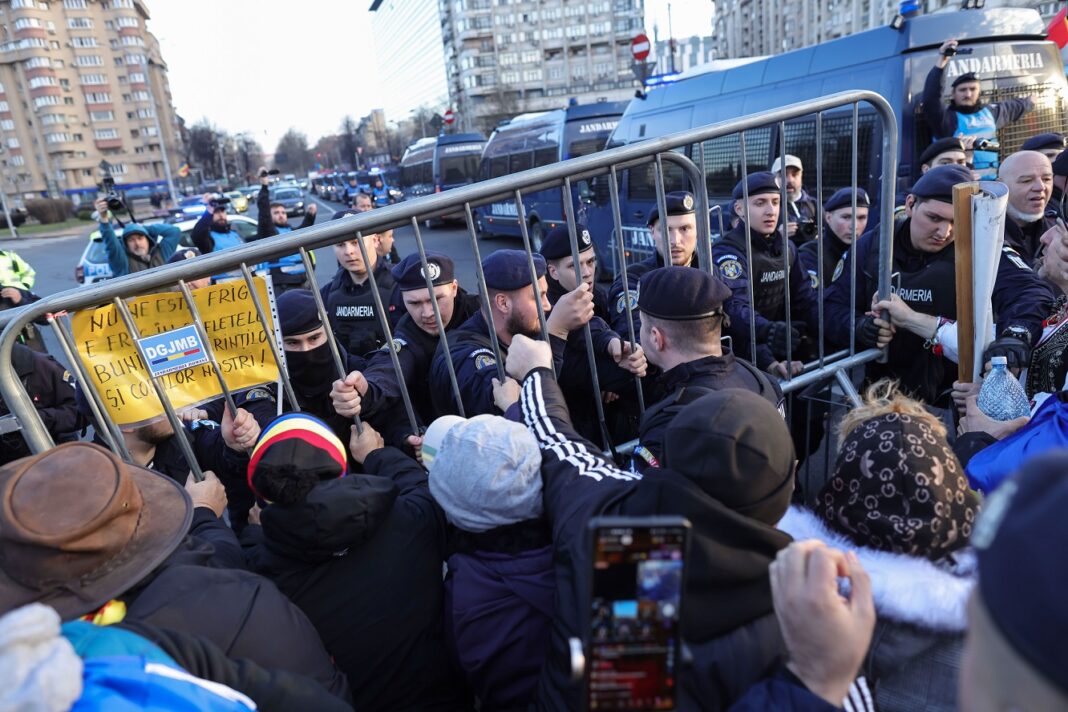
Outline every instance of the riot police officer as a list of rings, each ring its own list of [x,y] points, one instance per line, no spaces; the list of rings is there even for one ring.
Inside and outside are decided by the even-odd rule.
[[[638,471],[661,465],[663,440],[666,429],[681,408],[712,390],[735,388],[752,391],[765,398],[783,412],[783,399],[780,387],[750,363],[733,355],[730,349],[721,345],[721,330],[727,318],[722,306],[732,293],[721,280],[703,271],[672,266],[653,270],[642,276],[638,307],[642,314],[642,341],[650,362],[662,369],[658,384],[666,396],[646,410],[640,424],[639,443],[634,452],[633,465]]]
[[[1033,136],[1025,141],[1020,147],[1020,151],[1034,151],[1044,154],[1052,163],[1065,149],[1065,138],[1062,134],[1054,132],[1048,132]]]
[[[871,380],[887,377],[898,379],[904,389],[930,405],[942,405],[957,376],[957,365],[944,357],[936,336],[940,326],[956,317],[956,302],[952,191],[954,185],[972,181],[970,170],[957,165],[934,167],[918,180],[906,200],[906,219],[897,225],[892,239],[892,270],[900,280],[891,287],[896,297],[908,307],[916,323],[889,320],[873,312],[873,299],[878,286],[879,264],[878,233],[874,230],[862,236],[846,257],[846,270],[850,269],[849,260],[857,259],[856,312],[851,312],[850,280],[839,279],[828,289],[825,304],[827,339],[838,346],[848,346],[851,327],[855,328],[857,349],[890,346],[886,363],[869,362],[866,376]],[[1043,319],[1051,312],[1053,293],[1008,245],[1000,256],[992,298],[998,337],[987,350],[987,356],[1004,355],[1015,366],[1027,365],[1032,344],[1041,334]]]
[[[734,209],[740,220],[737,226],[712,247],[713,261],[718,275],[733,293],[725,302],[725,310],[730,319],[727,334],[732,337],[737,353],[750,354],[750,320],[756,323],[756,364],[759,369],[786,378],[788,370],[798,374],[807,348],[800,338],[807,326],[815,334],[814,296],[807,273],[802,269],[794,242],[788,242],[789,253],[785,261],[779,227],[781,189],[775,175],[769,172],[759,172],[748,175],[748,207],[744,201],[743,182],[739,182],[733,191]],[[753,274],[749,275],[746,263],[747,241],[752,246]],[[789,328],[786,322],[786,290],[790,293],[790,312],[792,323]],[[749,305],[748,284],[752,279],[754,304]],[[792,362],[786,363],[788,342],[792,348]]]
[[[840,277],[843,271],[842,257],[856,238],[863,234],[868,220],[870,201],[867,192],[861,188],[856,189],[856,212],[854,229],[853,192],[852,188],[842,188],[834,193],[824,205],[824,226],[822,239],[823,249],[823,279],[827,285]],[[810,241],[803,244],[798,248],[799,258],[802,265],[809,274],[813,288],[819,289],[819,242]]]
[[[394,283],[388,264],[379,258],[377,250],[379,239],[377,234],[362,235],[364,247],[371,264],[366,265],[356,236],[334,245],[334,252],[340,266],[333,279],[321,289],[322,298],[330,320],[330,324],[339,342],[351,355],[363,356],[380,347],[385,341],[371,288],[370,269],[373,273],[383,304],[388,310]]]
[[[636,307],[638,295],[637,285],[642,275],[654,269],[665,265],[664,257],[665,241],[663,235],[666,228],[671,264],[678,266],[698,266],[698,256],[696,252],[697,226],[694,210],[695,204],[693,195],[688,192],[681,191],[668,193],[665,197],[667,215],[665,220],[661,220],[658,206],[651,210],[648,221],[656,254],[640,262],[626,266],[629,292],[624,293],[621,276],[616,279],[609,291],[608,307],[611,315],[610,324],[617,333],[628,333],[627,314],[627,301],[632,310]],[[639,315],[633,311],[635,333],[640,330]]]

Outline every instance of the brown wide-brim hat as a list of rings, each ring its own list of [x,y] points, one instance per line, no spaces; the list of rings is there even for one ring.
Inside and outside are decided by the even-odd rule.
[[[66,621],[93,611],[147,577],[177,546],[187,534],[193,511],[191,500],[180,483],[153,471],[128,464],[109,451],[95,444],[66,443],[40,454],[17,460],[0,468],[0,615],[33,601],[49,605]]]

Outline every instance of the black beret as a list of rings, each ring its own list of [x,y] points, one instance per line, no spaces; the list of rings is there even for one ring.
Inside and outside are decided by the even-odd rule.
[[[423,273],[421,260],[418,253],[410,253],[401,262],[392,268],[391,272],[397,287],[400,291],[410,291],[420,289],[426,289],[426,281]],[[450,284],[454,279],[454,262],[446,255],[435,252],[427,251],[426,256],[432,282],[436,286]]]
[[[918,198],[932,199],[948,203],[953,203],[953,187],[958,184],[974,182],[974,178],[969,170],[963,166],[953,164],[933,167],[918,180],[909,193]]]
[[[669,192],[665,196],[666,211],[668,216],[673,216],[693,214],[695,203],[694,197],[690,192],[684,191]],[[650,213],[647,221],[647,225],[651,225],[659,220],[659,202]]]
[[[1039,151],[1046,148],[1054,148],[1063,150],[1065,147],[1065,139],[1063,134],[1052,132],[1035,135],[1023,143],[1020,150],[1026,150]]]
[[[199,256],[202,254],[198,248],[194,247],[179,247],[172,256],[168,259],[167,264],[171,264],[179,262]]]
[[[1062,151],[1052,162],[1053,174],[1060,176],[1068,176],[1068,151]]]
[[[732,198],[735,200],[742,200],[746,194],[743,191],[743,183],[748,183],[748,195],[752,196],[771,193],[781,193],[781,188],[775,174],[768,171],[762,171],[749,174],[746,181],[739,181],[732,192]]]
[[[828,212],[846,207],[851,207],[853,203],[853,191],[849,188],[842,188],[835,192],[827,201],[824,205],[824,210]],[[869,207],[870,203],[869,196],[863,188],[857,188],[856,195],[856,205],[859,207]]]
[[[491,254],[482,260],[482,266],[485,277],[486,286],[492,289],[500,291],[511,291],[531,286],[530,272],[526,252],[522,250],[508,249],[501,249]],[[545,259],[538,253],[532,255],[536,273],[539,278],[545,275],[546,267]]]
[[[719,313],[725,300],[731,296],[731,291],[721,280],[700,269],[680,266],[670,266],[652,270],[641,277],[638,288],[638,307],[643,314],[666,320],[695,320]]]
[[[1068,519],[1063,515],[1068,504],[1068,480],[1064,476],[1068,457],[1063,450],[1030,458],[1018,474],[1002,483],[986,500],[970,540],[978,554],[979,576],[978,595],[998,631],[1029,667],[1039,673],[1063,694],[1068,693],[1068,646],[1064,645],[1064,632],[1068,626],[1068,607],[1062,594],[1068,582],[1068,568],[1054,563],[1061,542],[1068,538]]]
[[[920,156],[919,164],[929,164],[940,154],[950,151],[958,151],[963,153],[965,151],[961,139],[957,137],[948,137],[936,141],[927,147]]]
[[[979,82],[977,75],[973,72],[969,72],[961,75],[953,81],[952,86],[954,88],[961,84],[971,82]]]
[[[293,289],[285,292],[278,297],[276,301],[280,327],[283,337],[295,336],[307,333],[319,328],[323,323],[314,296],[308,289]]]
[[[547,260],[553,260],[565,258],[572,255],[571,248],[570,234],[567,226],[563,225],[553,229],[545,237],[539,252]],[[579,224],[576,228],[579,252],[584,252],[593,248],[592,238],[586,226]]]

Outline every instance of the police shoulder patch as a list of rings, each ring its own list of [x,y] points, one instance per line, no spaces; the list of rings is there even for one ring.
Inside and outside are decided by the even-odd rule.
[[[408,345],[404,339],[400,337],[395,337],[392,341],[392,347],[395,352],[399,353],[403,347]],[[379,350],[384,351],[387,349],[387,345],[383,344]]]
[[[190,425],[190,430],[195,431],[204,428],[204,429],[213,430],[220,426],[215,421],[204,419],[199,419],[194,421]]]
[[[844,271],[845,263],[845,259],[844,257],[836,264],[831,280],[832,283],[840,277]]]
[[[620,294],[617,300],[616,307],[617,313],[622,314],[626,309],[628,303],[631,310],[637,309],[639,290],[627,290],[627,292]]]
[[[819,281],[818,274],[816,271],[809,270],[808,273],[810,278],[811,284],[813,289],[818,289],[819,285]]]
[[[1009,246],[1003,246],[1003,252],[1009,261],[1021,269],[1029,271],[1032,271],[1031,267],[1027,264],[1016,250]]]
[[[74,386],[75,384],[75,379],[69,371],[65,370],[64,371],[62,376],[62,380],[69,385]]]
[[[490,349],[480,348],[472,352],[470,356],[474,361],[476,369],[481,370],[485,368],[496,366],[496,359],[493,353]]]
[[[742,266],[740,261],[732,256],[730,259],[721,259],[717,264],[722,277],[729,280],[735,280],[740,278],[743,274]]]

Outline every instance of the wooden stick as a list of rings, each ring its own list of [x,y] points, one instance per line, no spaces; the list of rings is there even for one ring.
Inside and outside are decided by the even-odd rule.
[[[971,206],[971,196],[979,192],[978,184],[973,182],[954,185],[953,194],[954,217],[953,230],[955,253],[955,272],[958,368],[958,380],[963,383],[972,383],[974,379],[974,337],[975,333],[973,281],[973,240]]]

